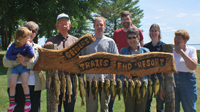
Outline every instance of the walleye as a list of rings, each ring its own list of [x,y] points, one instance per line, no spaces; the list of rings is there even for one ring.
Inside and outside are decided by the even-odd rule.
[[[75,74],[73,84],[75,95],[75,100],[77,97],[78,89],[77,91],[78,85],[77,76]]]
[[[162,74],[161,77],[161,82],[163,90],[164,90],[164,85],[165,87],[164,81],[164,77],[165,79],[164,74]]]
[[[148,87],[149,99],[152,99],[153,89],[153,82],[149,77],[148,82]]]
[[[159,91],[160,85],[158,77],[156,75],[156,79],[153,85],[154,98],[155,97],[156,98]]]
[[[98,91],[98,85],[96,79],[95,81],[95,77],[93,77],[92,82],[92,88],[91,86],[92,90],[92,94],[94,95],[94,100],[96,100],[96,96]]]
[[[69,97],[68,99],[68,103],[72,102],[71,101],[72,89],[72,84],[71,79],[69,75],[66,75],[67,85],[67,93]]]
[[[87,82],[86,89],[88,97],[89,97],[90,94],[91,82],[90,83],[88,76],[86,80]]]
[[[120,79],[121,78],[117,78],[117,88],[118,100],[121,100],[121,96],[120,98],[121,95],[122,89],[122,83]]]
[[[102,82],[101,78],[99,78],[98,85],[98,91],[100,100],[101,102],[101,94],[103,86],[103,82]]]
[[[141,82],[138,80],[136,80],[136,85],[135,90],[137,98],[139,101],[141,98],[141,90],[140,92]]]
[[[111,100],[114,100],[115,98],[116,92],[117,90],[116,85],[116,81],[112,79],[111,80],[110,89],[112,97]]]
[[[81,106],[85,105],[84,100],[85,93],[83,80],[80,76],[79,78],[79,85],[80,95],[82,99]]]
[[[144,98],[146,94],[147,86],[146,79],[143,79],[142,87],[141,88],[141,92],[142,98]]]
[[[128,88],[128,93],[129,93],[131,97],[133,97],[135,88],[135,85],[132,79],[129,79]]]
[[[66,80],[64,72],[62,72],[61,77],[61,91],[63,94],[62,100],[65,101],[65,97],[66,87]]]
[[[105,81],[104,84],[104,91],[106,94],[106,95],[107,100],[110,93],[110,82],[108,78],[107,77],[103,80]]]
[[[59,100],[60,90],[60,83],[59,78],[56,72],[55,71],[54,77],[53,84],[54,82],[55,91],[57,103],[59,104]]]
[[[123,94],[124,100],[125,102],[127,97],[128,91],[128,82],[125,78],[124,80],[123,87]]]

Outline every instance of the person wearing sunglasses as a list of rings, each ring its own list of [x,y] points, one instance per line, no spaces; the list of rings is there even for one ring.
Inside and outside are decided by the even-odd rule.
[[[130,46],[125,47],[120,50],[120,54],[125,55],[131,55],[145,53],[150,52],[149,49],[142,47],[139,45],[139,32],[137,28],[130,28],[127,32],[127,41],[129,45]],[[147,99],[147,94],[141,99],[137,99],[137,97],[134,97],[136,96],[136,92],[134,92],[134,96],[132,97],[128,93],[126,100],[124,101],[125,105],[125,112],[145,112],[145,108]],[[122,74],[124,75],[128,78],[130,79],[137,80],[138,80],[144,84],[143,82],[146,81],[146,84],[148,84],[148,76],[144,76],[140,78],[136,76],[126,75],[128,74]]]
[[[13,67],[18,65],[21,64],[27,68],[28,69],[30,69],[30,74],[28,80],[28,84],[30,93],[31,109],[29,112],[40,112],[41,93],[41,91],[45,89],[46,87],[45,79],[43,74],[42,71],[33,71],[33,68],[37,61],[39,55],[38,48],[42,47],[41,46],[37,44],[34,43],[33,40],[35,37],[39,28],[38,24],[32,21],[27,21],[29,22],[25,23],[24,27],[26,27],[32,32],[29,40],[32,45],[34,56],[31,60],[28,60],[28,58],[23,56],[18,57],[16,61],[8,60],[5,55],[3,58],[3,63],[4,67],[8,67],[7,76],[8,87],[7,91],[9,96],[10,83],[11,71]],[[25,96],[23,90],[21,76],[18,77],[16,88],[15,101],[17,104],[13,112],[24,112],[25,102]]]

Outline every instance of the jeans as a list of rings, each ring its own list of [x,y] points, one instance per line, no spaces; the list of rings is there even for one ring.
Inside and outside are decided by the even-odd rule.
[[[31,110],[28,112],[40,112],[40,105],[41,91],[34,91],[34,87],[36,86],[31,86],[29,85],[30,96],[31,102]],[[17,104],[14,111],[12,112],[24,112],[25,100],[25,98],[22,86],[20,85],[22,84],[17,84],[16,87],[15,101]],[[9,93],[9,87],[8,89],[8,95]]]
[[[164,112],[164,102],[165,101],[161,100],[160,96],[159,92],[160,93],[159,91],[156,97],[156,106],[157,112]],[[151,101],[152,103],[153,94],[152,96],[148,96],[150,95],[148,93],[147,103],[146,107],[145,112],[151,112]],[[154,83],[156,79],[155,77],[155,74],[151,74],[151,79]],[[161,85],[161,73],[157,73],[158,78],[160,82]],[[151,99],[150,97],[151,97],[152,97]]]
[[[64,112],[74,112],[74,108],[76,99],[75,98],[75,94],[73,84],[73,79],[74,77],[71,78],[72,86],[72,90],[71,101],[69,104],[68,101],[69,95],[68,97],[67,92],[65,92],[65,101],[62,101],[63,94],[64,93],[60,92],[59,99],[58,112],[61,112],[62,102],[64,102],[64,106],[63,104],[64,108]],[[67,91],[67,85],[66,87],[66,91]]]
[[[195,73],[179,72],[175,73],[174,72],[175,84],[176,82],[175,93],[175,112],[180,112],[180,102],[182,103],[182,107],[184,111],[185,112],[196,112],[196,108],[197,94],[196,77]]]
[[[113,101],[112,99],[112,95],[111,93],[111,98],[110,102],[108,106],[109,108],[109,112],[113,112],[114,103],[115,99]],[[116,97],[116,96],[115,95],[115,97]]]

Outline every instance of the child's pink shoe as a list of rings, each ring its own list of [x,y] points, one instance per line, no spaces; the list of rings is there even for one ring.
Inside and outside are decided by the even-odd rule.
[[[25,102],[24,112],[25,111],[26,112],[31,110],[31,103],[29,102]]]
[[[10,103],[9,107],[7,112],[13,112],[15,108],[16,104],[17,103]]]

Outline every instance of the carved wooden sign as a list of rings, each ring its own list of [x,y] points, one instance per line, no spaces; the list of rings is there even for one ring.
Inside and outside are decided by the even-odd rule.
[[[103,52],[94,53],[89,55],[79,56],[82,50],[90,44],[97,39],[90,33],[83,36],[73,44],[70,46],[66,48],[60,50],[56,50],[40,48],[39,51],[39,56],[38,61],[35,66],[33,70],[61,70],[73,73],[86,74],[130,74],[136,76],[145,76],[150,74],[163,72],[164,73],[172,73],[176,72],[176,69],[172,53],[156,52],[152,52],[140,54],[132,55],[120,55]]]

